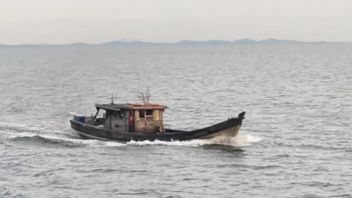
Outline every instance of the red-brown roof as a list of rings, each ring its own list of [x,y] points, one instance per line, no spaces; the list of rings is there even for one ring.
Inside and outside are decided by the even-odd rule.
[[[136,103],[134,104],[128,104],[129,106],[129,108],[134,109],[165,109],[166,107],[166,106],[158,104],[153,104],[149,103],[145,104],[140,104]]]

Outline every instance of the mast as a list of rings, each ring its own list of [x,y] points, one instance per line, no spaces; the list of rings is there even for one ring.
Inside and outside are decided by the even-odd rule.
[[[145,92],[145,93],[142,91],[139,92],[139,95],[136,96],[142,100],[144,105],[149,104],[150,96],[151,98],[149,88],[149,86],[146,91]]]

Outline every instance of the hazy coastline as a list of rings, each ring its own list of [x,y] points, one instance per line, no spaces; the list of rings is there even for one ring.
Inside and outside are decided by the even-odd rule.
[[[241,39],[237,40],[194,40],[184,40],[176,42],[158,42],[136,41],[128,41],[118,40],[94,44],[92,43],[79,42],[63,44],[38,43],[10,44],[0,44],[0,47],[49,47],[72,46],[202,46],[237,45],[278,45],[301,44],[352,44],[352,42],[341,42],[319,41],[314,41],[310,42],[294,40],[270,39],[261,40],[247,39]]]

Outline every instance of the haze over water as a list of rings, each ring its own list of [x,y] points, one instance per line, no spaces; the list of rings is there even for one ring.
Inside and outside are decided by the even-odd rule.
[[[291,44],[281,45],[185,46],[119,47],[95,46],[29,47],[0,47],[0,197],[190,197],[351,197],[352,163],[351,131],[352,109],[352,44]],[[210,125],[238,115],[242,111],[247,111],[246,116],[238,137],[225,143],[197,140],[186,142],[135,142],[121,143],[79,139],[68,123],[72,113],[85,114],[94,114],[94,103],[109,102],[112,92],[116,97],[114,102],[136,102],[138,92],[147,88],[151,89],[152,101],[169,106],[165,114],[165,122],[169,128],[194,129]]]

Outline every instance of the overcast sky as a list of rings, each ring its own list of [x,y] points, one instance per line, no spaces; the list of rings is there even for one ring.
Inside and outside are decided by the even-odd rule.
[[[265,39],[270,38],[300,40],[305,41],[352,41],[352,0],[0,0],[0,43],[7,44],[34,43],[63,43],[80,42],[97,43],[115,40],[137,40],[161,42],[173,42],[181,40],[233,40],[245,38],[258,39]]]

